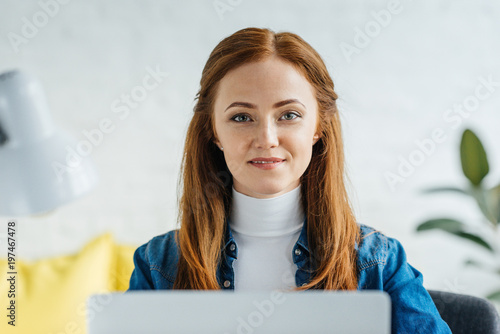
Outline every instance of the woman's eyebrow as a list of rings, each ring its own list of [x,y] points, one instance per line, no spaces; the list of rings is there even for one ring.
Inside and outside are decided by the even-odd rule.
[[[227,107],[225,111],[233,107],[242,107],[252,109],[257,109],[257,106],[253,104],[246,102],[233,102]],[[278,108],[288,104],[294,103],[298,103],[300,104],[306,109],[305,105],[298,100],[296,99],[288,99],[275,103],[272,108]]]

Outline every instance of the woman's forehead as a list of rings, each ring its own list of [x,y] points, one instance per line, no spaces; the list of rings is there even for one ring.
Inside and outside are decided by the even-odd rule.
[[[274,59],[267,59],[267,60],[245,64],[227,73],[218,85],[218,89],[217,100],[225,104],[235,102],[233,101],[228,101],[236,98],[265,102],[273,104],[279,101],[290,99],[297,99],[305,104],[315,100],[314,90],[312,86],[305,77],[290,64],[280,60]]]

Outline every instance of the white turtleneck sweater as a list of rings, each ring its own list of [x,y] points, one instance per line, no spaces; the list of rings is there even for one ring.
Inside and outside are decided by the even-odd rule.
[[[305,216],[301,201],[300,184],[297,188],[277,197],[265,199],[254,198],[240,193],[233,188],[232,211],[230,217],[230,227],[237,246],[237,259],[232,263],[235,277],[234,290],[289,290],[295,286],[295,273],[298,267],[293,263],[292,250],[299,237],[304,222]]]

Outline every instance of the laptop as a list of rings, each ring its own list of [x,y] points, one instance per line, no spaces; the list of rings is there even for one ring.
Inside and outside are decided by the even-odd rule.
[[[389,295],[385,292],[376,290],[348,291],[335,291],[311,290],[298,292],[262,291],[251,292],[175,290],[133,290],[125,293],[119,292],[92,295],[86,300],[88,334],[108,334],[112,333],[129,334],[145,333],[150,334],[163,333],[186,334],[245,334],[338,333],[356,333],[389,334],[391,330],[391,303]]]

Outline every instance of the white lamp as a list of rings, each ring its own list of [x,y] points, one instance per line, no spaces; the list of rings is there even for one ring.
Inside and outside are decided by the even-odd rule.
[[[70,135],[55,126],[51,118],[42,87],[36,79],[19,70],[0,74],[0,216],[22,216],[50,211],[79,197],[91,190],[97,183],[97,174],[94,166],[88,157],[82,157],[77,161],[68,162],[68,149],[75,149],[77,142]]]

